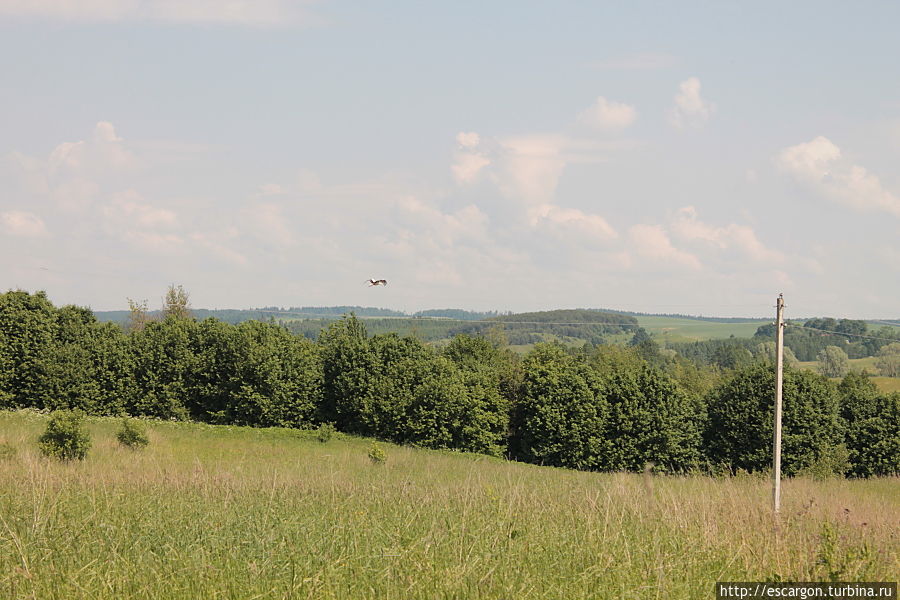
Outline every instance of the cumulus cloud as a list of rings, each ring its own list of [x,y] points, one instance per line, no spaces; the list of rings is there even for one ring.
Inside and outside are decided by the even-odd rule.
[[[73,0],[0,0],[0,15],[88,22],[112,22],[145,21],[192,24],[219,24],[253,26],[281,26],[314,22],[313,16],[306,9],[311,2],[302,0]]]
[[[461,132],[457,134],[456,139],[460,147],[465,148],[472,148],[477,147],[480,143],[480,137],[478,133],[474,132]]]
[[[618,234],[612,226],[601,216],[594,214],[587,214],[580,210],[572,208],[566,208],[550,204],[542,204],[529,210],[528,215],[531,226],[537,228],[549,228],[566,236],[576,234],[585,237],[594,242],[607,242],[617,238]]]
[[[456,137],[458,148],[454,156],[454,161],[451,170],[457,182],[461,184],[467,184],[475,181],[482,169],[491,164],[491,160],[482,152],[477,150],[482,140],[477,132],[459,132]]]
[[[630,240],[635,253],[642,257],[658,262],[682,267],[693,270],[698,270],[702,267],[699,259],[692,254],[678,249],[673,245],[668,235],[661,225],[636,224],[629,229]]]
[[[679,89],[674,98],[675,105],[668,112],[669,121],[672,126],[679,129],[699,126],[707,122],[715,110],[715,105],[701,97],[701,84],[698,78],[692,77],[679,84]]]
[[[860,210],[882,211],[900,217],[900,198],[884,188],[878,177],[863,167],[844,160],[840,148],[823,135],[810,141],[786,148],[776,156],[775,163],[778,168],[798,181],[823,195],[850,207]]]
[[[113,196],[112,201],[102,209],[105,216],[109,219],[118,227],[126,226],[148,228],[170,228],[177,224],[177,214],[170,210],[152,206],[144,202],[142,197],[134,190],[127,190]]]
[[[783,260],[784,256],[781,252],[766,247],[758,238],[755,232],[751,227],[732,223],[724,226],[714,226],[699,220],[696,209],[692,205],[679,210],[670,226],[672,233],[680,240],[687,242],[698,242],[719,250],[734,249],[738,251],[746,258],[756,261],[772,261]]]
[[[517,199],[528,204],[540,204],[550,202],[555,194],[559,179],[568,161],[563,153],[566,140],[563,136],[549,135],[514,136],[500,141],[503,154],[502,159],[495,174],[495,180],[500,190],[505,196]]]
[[[0,212],[0,229],[6,234],[19,237],[42,237],[47,235],[47,232],[44,221],[38,216],[33,213],[24,211],[13,210],[13,211]]]
[[[471,183],[476,179],[483,168],[491,164],[491,160],[481,153],[473,152],[457,152],[454,163],[451,167],[452,172],[456,181],[462,184]]]
[[[238,266],[246,266],[250,261],[245,255],[235,248],[234,240],[239,236],[239,231],[232,227],[218,232],[193,232],[187,237],[192,244],[218,260]]]
[[[616,131],[624,129],[631,125],[637,119],[637,111],[632,105],[607,100],[604,96],[599,96],[594,104],[579,114],[578,121],[591,128],[602,131]]]
[[[111,170],[126,170],[139,166],[135,156],[123,143],[123,139],[117,135],[114,127],[110,122],[101,121],[96,124],[90,139],[73,142],[64,142],[56,146],[48,158],[47,167],[51,176],[59,177],[76,175],[83,178],[105,175]]]

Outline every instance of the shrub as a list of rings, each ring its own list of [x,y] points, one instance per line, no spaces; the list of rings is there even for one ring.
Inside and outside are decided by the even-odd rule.
[[[84,459],[91,445],[90,435],[83,429],[83,414],[76,411],[63,410],[52,413],[47,428],[38,440],[40,449],[45,456],[53,457],[63,460]]]
[[[849,459],[850,454],[845,443],[824,448],[818,457],[809,465],[799,470],[797,474],[803,476],[807,476],[819,480],[824,480],[833,477],[843,477],[850,467]]]
[[[385,462],[387,457],[386,453],[377,443],[373,442],[367,455],[374,464],[381,464]]]
[[[149,444],[149,438],[148,438],[145,425],[141,421],[126,418],[122,420],[122,427],[116,435],[119,442],[124,446],[133,450],[138,450],[143,448]]]
[[[332,437],[336,430],[334,424],[327,422],[321,424],[318,429],[316,436],[319,442],[323,443],[327,443]]]
[[[10,444],[6,442],[0,442],[0,461],[8,460],[12,460],[16,456],[17,452],[16,448]]]

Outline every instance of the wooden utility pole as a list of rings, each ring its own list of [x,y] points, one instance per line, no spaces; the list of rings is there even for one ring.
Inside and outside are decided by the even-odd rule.
[[[774,423],[773,460],[773,502],[774,514],[778,514],[780,510],[781,458],[782,416],[783,370],[783,345],[784,323],[783,316],[784,304],[783,295],[779,294],[777,301],[776,320],[776,379]]]

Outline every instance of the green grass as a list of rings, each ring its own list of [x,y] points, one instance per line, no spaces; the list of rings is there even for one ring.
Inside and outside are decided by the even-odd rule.
[[[872,380],[881,392],[888,393],[896,392],[900,391],[900,378],[894,377],[882,377],[872,377]]]
[[[767,320],[749,320],[745,322],[731,322],[723,323],[673,317],[645,316],[638,316],[637,319],[640,325],[652,335],[671,342],[697,341],[735,337],[752,337],[760,326],[767,324]]]
[[[889,393],[900,391],[900,378],[892,377],[872,376],[871,380],[877,387],[880,392]],[[867,371],[871,373],[876,373],[877,371],[875,364],[877,357],[868,357],[857,359],[849,359],[850,366],[851,370]],[[800,368],[818,372],[819,363],[816,361],[803,361],[798,363]],[[832,380],[840,381],[839,377]]]
[[[46,416],[28,412],[0,412],[0,440],[18,448],[16,456],[0,461],[0,597],[13,599],[378,598],[708,598],[716,580],[820,580],[833,570],[844,580],[895,580],[898,569],[900,497],[897,478],[862,481],[794,479],[784,482],[782,519],[773,529],[768,480],[748,476],[726,479],[583,473],[511,463],[479,456],[419,450],[384,444],[386,463],[376,465],[368,456],[372,441],[337,435],[325,445],[315,440],[315,432],[251,429],[157,422],[149,424],[150,445],[141,453],[125,449],[116,443],[117,419],[91,419],[94,447],[84,462],[62,463],[40,458],[34,442],[46,424]],[[829,527],[838,532],[836,546],[823,535]]]

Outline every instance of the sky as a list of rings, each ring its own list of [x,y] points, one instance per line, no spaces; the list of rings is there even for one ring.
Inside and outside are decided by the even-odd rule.
[[[900,310],[900,3],[811,1],[605,2],[414,2],[246,0],[0,0],[0,289],[44,290],[57,305],[76,304],[103,310],[125,309],[129,298],[158,307],[168,285],[183,285],[197,308],[358,305],[414,311],[431,308],[518,311],[587,307],[714,316],[769,316],[784,292],[787,317],[899,318]],[[387,287],[366,287],[368,277],[388,279]]]

